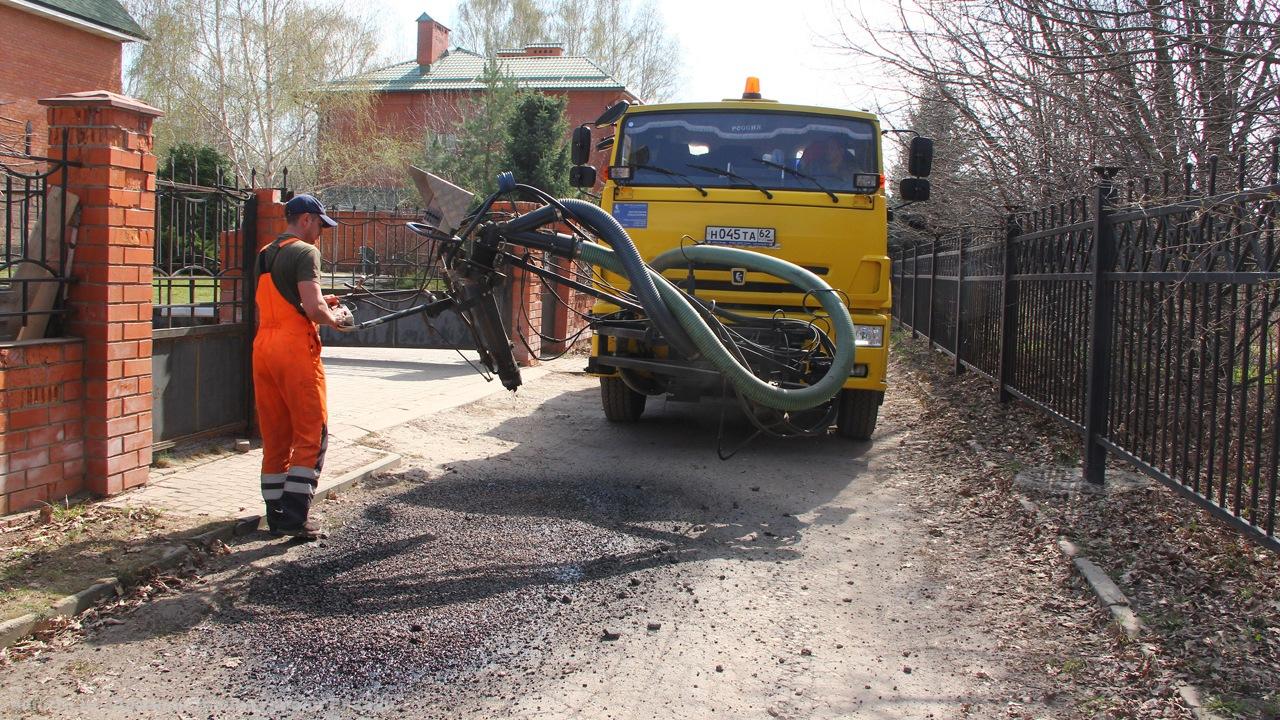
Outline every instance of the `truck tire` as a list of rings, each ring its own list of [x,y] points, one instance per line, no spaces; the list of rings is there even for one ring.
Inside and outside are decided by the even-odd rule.
[[[633,390],[625,384],[621,378],[615,377],[600,378],[602,404],[606,418],[611,422],[632,423],[638,421],[644,410],[646,402],[646,396]]]
[[[883,393],[869,390],[843,390],[839,398],[839,407],[837,415],[837,426],[839,434],[843,437],[858,441],[869,441],[874,431],[877,423],[879,408],[883,400]]]

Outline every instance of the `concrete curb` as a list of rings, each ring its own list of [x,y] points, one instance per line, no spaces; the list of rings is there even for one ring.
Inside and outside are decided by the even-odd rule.
[[[382,450],[378,450],[383,456],[361,467],[344,474],[327,483],[323,482],[317,490],[316,496],[322,499],[327,499],[335,492],[343,490],[375,473],[393,469],[400,465],[403,456],[393,452]]]
[[[121,596],[129,580],[122,578],[104,578],[82,591],[64,597],[45,610],[28,614],[0,623],[0,649],[7,648],[27,637],[49,627],[60,620],[73,618],[106,598]],[[225,541],[257,531],[261,520],[258,515],[236,518],[200,535],[187,539],[180,545],[169,545],[157,559],[131,572],[131,577],[178,567],[192,557],[194,547],[206,552],[212,549],[216,541]],[[317,490],[317,498],[328,498],[332,493],[349,487],[375,473],[397,467],[402,459],[400,454],[379,450],[384,455],[372,462],[342,475]]]
[[[1129,639],[1136,642],[1146,627],[1133,611],[1126,595],[1098,565],[1082,554],[1074,543],[1059,534],[1058,545],[1064,556],[1069,559],[1095,595],[1111,614],[1115,623],[1121,628]],[[1185,684],[1177,687],[1177,692],[1182,700],[1199,720],[1223,720],[1225,719],[1202,706],[1200,689],[1192,685]],[[1051,523],[1049,519],[1032,500],[1017,492],[1016,499],[1027,512],[1035,517],[1037,524],[1048,527]],[[1148,644],[1142,644],[1141,649],[1144,654],[1150,656],[1154,654],[1155,648]]]

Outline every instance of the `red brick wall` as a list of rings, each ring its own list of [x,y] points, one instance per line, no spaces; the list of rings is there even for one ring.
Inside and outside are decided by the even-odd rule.
[[[11,126],[17,127],[29,120],[33,125],[33,153],[45,156],[47,134],[46,109],[36,103],[38,99],[73,92],[92,90],[121,91],[121,43],[105,38],[4,5],[0,5],[0,28],[4,28],[0,43],[0,115],[18,122],[4,123],[6,134]]]
[[[16,343],[0,349],[0,515],[30,508],[46,502],[52,503],[84,489],[85,471],[82,417],[83,407],[84,342],[76,339]]]
[[[543,314],[550,313],[553,319],[552,326],[547,333],[551,338],[562,339],[566,341],[544,340],[542,344],[544,354],[564,352],[569,341],[589,324],[583,316],[590,311],[596,300],[591,295],[553,284],[550,289],[557,296],[552,299],[544,289],[543,298]],[[571,271],[580,261],[570,261],[564,258],[556,258],[555,263],[561,276],[575,277]],[[577,343],[589,342],[590,335],[585,332],[576,338]]]

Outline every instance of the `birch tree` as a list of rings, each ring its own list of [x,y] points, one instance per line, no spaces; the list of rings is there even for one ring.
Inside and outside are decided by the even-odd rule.
[[[317,143],[320,120],[327,106],[342,107],[347,113],[368,106],[370,98],[354,93],[338,93],[324,89],[327,81],[367,71],[373,61],[377,42],[374,22],[339,5],[324,5],[308,0],[133,0],[129,10],[152,38],[126,70],[128,91],[167,113],[155,129],[160,150],[182,141],[209,145],[225,153],[242,182],[255,170],[266,179],[276,178],[285,166],[303,183],[313,183],[317,176]]]

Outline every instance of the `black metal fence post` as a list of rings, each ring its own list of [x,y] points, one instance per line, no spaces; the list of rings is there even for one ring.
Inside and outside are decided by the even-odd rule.
[[[911,335],[913,339],[918,337],[917,327],[918,328],[917,316],[918,300],[917,302],[919,279],[918,267],[919,255],[919,245],[918,243],[913,246],[913,276],[911,306],[912,311],[911,316]]]
[[[241,264],[242,280],[240,284],[242,317],[247,329],[245,336],[244,369],[246,380],[245,384],[246,436],[253,437],[258,434],[255,396],[253,382],[253,343],[256,331],[257,316],[256,295],[258,242],[257,233],[259,202],[256,192],[245,200],[241,222]]]
[[[1111,353],[1114,300],[1112,290],[1105,277],[1112,267],[1114,252],[1114,227],[1110,221],[1111,209],[1114,205],[1116,190],[1113,180],[1119,169],[1112,167],[1094,167],[1098,179],[1093,198],[1093,243],[1090,261],[1092,265],[1090,334],[1085,415],[1083,475],[1088,482],[1100,484],[1104,481],[1107,450],[1098,440],[1106,437],[1111,375]]]
[[[1001,304],[1002,312],[999,357],[998,390],[1000,403],[1010,403],[1013,398],[1008,389],[1012,384],[1014,367],[1016,356],[1016,329],[1017,309],[1016,288],[1011,280],[1014,262],[1014,242],[1021,233],[1021,225],[1014,207],[1010,206],[1005,222],[1005,234],[1001,288]]]
[[[891,319],[891,327],[900,314],[901,298],[901,282],[899,278],[900,269],[900,248],[893,248],[890,255],[891,269],[891,302],[892,302],[890,315]]]
[[[956,302],[955,309],[954,344],[954,375],[961,375],[964,371],[964,366],[961,360],[961,351],[964,314],[963,310],[964,254],[964,248],[970,232],[970,228],[966,227],[961,229],[957,242]]]
[[[926,336],[931,347],[934,343],[934,328],[933,324],[935,313],[934,305],[937,270],[937,264],[938,241],[936,236],[930,245],[930,263],[929,286],[927,310],[927,315]]]

